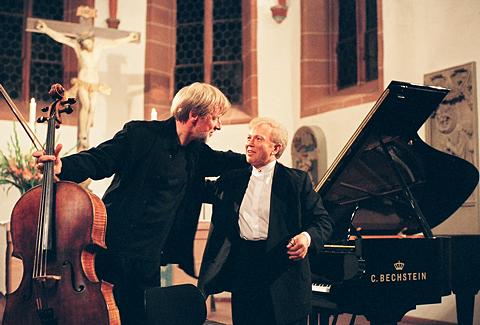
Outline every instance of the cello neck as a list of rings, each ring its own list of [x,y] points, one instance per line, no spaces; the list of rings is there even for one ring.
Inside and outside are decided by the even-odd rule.
[[[40,241],[42,250],[46,250],[51,249],[52,245],[53,214],[54,198],[54,161],[49,161],[44,163],[44,169],[42,185],[42,193],[40,205],[39,228],[38,240]],[[47,155],[54,155],[55,124],[55,116],[51,115],[48,121],[46,144],[46,148],[45,150]]]
[[[54,209],[55,196],[54,187],[54,161],[48,161],[44,163],[41,199],[38,222],[34,269],[33,276],[37,278],[47,276],[46,268],[48,253],[53,251],[55,238],[54,233],[55,226]],[[72,110],[69,104],[76,102],[72,99],[68,99],[64,97],[64,88],[58,84],[54,84],[49,92],[54,101],[49,107],[48,117],[43,117],[38,120],[42,122],[48,121],[46,144],[45,153],[48,155],[55,155],[55,129],[59,127],[62,121],[60,117],[62,112],[71,113]]]

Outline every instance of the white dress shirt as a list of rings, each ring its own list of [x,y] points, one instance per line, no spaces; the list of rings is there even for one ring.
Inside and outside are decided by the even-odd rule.
[[[253,167],[249,182],[239,210],[239,221],[240,235],[243,239],[255,241],[267,239],[269,222],[270,208],[270,200],[271,196],[272,182],[276,160],[275,160],[259,169]]]
[[[267,239],[269,222],[272,183],[276,159],[268,164],[259,169],[252,167],[252,171],[246,191],[239,210],[239,221],[240,235],[243,239],[255,241]],[[307,248],[311,243],[311,237],[305,230],[301,233],[307,238]]]

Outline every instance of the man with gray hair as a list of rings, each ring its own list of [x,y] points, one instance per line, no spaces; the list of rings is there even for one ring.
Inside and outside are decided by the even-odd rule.
[[[204,254],[198,285],[205,295],[226,291],[232,292],[232,316],[234,325],[295,324],[304,324],[311,307],[311,279],[309,263],[306,257],[308,250],[318,251],[331,234],[332,222],[322,204],[320,196],[314,190],[306,172],[286,167],[277,162],[287,145],[287,130],[273,119],[257,118],[251,121],[249,134],[246,143],[246,160],[252,166],[225,173],[214,182],[206,183],[206,201],[214,204],[210,234]]]

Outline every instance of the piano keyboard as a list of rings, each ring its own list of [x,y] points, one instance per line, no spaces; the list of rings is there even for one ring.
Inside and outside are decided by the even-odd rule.
[[[325,293],[329,293],[331,288],[331,285],[327,284],[317,283],[312,283],[312,291],[315,292]]]

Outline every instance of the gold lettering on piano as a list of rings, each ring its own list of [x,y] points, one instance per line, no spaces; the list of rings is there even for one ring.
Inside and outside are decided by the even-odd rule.
[[[373,283],[398,282],[417,281],[425,281],[429,278],[427,272],[403,272],[405,265],[402,261],[398,261],[392,265],[397,272],[398,273],[388,273],[374,274],[370,275],[370,281]]]

